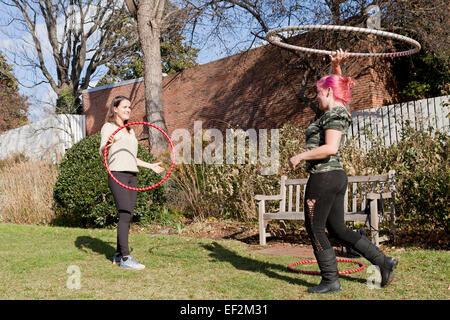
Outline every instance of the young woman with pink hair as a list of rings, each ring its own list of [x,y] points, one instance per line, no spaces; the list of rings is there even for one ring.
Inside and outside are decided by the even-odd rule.
[[[323,77],[316,83],[319,108],[323,114],[315,117],[306,130],[306,151],[289,158],[289,164],[293,171],[302,160],[306,161],[306,169],[310,173],[305,192],[305,225],[313,247],[315,256],[318,262],[322,278],[318,286],[308,288],[309,293],[323,293],[341,291],[341,286],[338,279],[338,270],[335,252],[325,233],[325,226],[331,235],[352,247],[360,253],[373,264],[379,267],[382,279],[381,286],[386,286],[392,281],[394,269],[398,263],[396,259],[386,256],[363,235],[346,227],[344,219],[344,197],[348,182],[348,179],[339,156],[339,150],[343,143],[343,138],[353,120],[348,108],[352,97],[352,89],[355,83],[354,79],[342,76],[340,64],[348,57],[347,53],[339,49],[336,55],[330,56],[334,74]]]

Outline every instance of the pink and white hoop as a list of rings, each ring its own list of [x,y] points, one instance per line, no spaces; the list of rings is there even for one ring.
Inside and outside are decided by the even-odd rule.
[[[362,263],[356,260],[337,258],[337,262],[349,263],[353,263],[359,265],[359,267],[354,269],[337,271],[339,275],[355,273],[365,269],[365,265]],[[312,275],[321,275],[320,271],[311,271],[301,270],[294,268],[294,266],[299,265],[306,264],[317,263],[317,260],[308,260],[304,261],[301,261],[295,262],[291,264],[288,266],[289,270],[300,273]]]
[[[356,27],[332,25],[300,25],[296,26],[289,26],[270,30],[265,37],[267,41],[275,45],[288,49],[300,51],[308,53],[312,53],[328,55],[337,53],[336,51],[322,50],[303,47],[288,44],[274,38],[275,35],[282,32],[301,30],[323,30],[351,32],[356,32],[375,35],[402,41],[412,45],[414,48],[406,51],[385,53],[362,53],[350,52],[347,54],[351,57],[396,57],[410,55],[418,52],[421,48],[420,43],[415,40],[408,37],[389,32],[379,30]]]

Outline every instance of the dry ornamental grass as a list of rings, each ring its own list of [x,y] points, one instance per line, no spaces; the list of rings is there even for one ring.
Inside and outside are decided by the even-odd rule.
[[[51,208],[53,195],[53,186],[58,174],[56,166],[43,161],[36,161],[32,162],[24,161],[20,161],[0,167],[0,222],[26,224],[42,223],[47,224],[53,219],[54,214]]]

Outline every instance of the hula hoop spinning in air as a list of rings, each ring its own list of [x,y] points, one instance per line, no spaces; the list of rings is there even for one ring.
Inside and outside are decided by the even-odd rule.
[[[337,53],[336,51],[309,48],[297,46],[285,43],[279,40],[275,39],[275,35],[282,32],[300,30],[311,30],[334,31],[355,32],[375,35],[405,42],[412,45],[414,48],[406,51],[383,53],[362,53],[348,52],[348,57],[397,57],[409,55],[416,53],[421,49],[420,43],[415,40],[408,37],[389,32],[378,30],[365,28],[333,25],[299,25],[297,26],[289,26],[270,30],[266,36],[266,40],[275,45],[288,49],[300,51],[307,53],[312,53],[328,55],[333,55]]]

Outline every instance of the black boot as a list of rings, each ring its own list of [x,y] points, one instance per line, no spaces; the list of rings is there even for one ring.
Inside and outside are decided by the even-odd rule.
[[[318,286],[308,288],[308,293],[321,293],[334,292],[341,291],[341,287],[339,282],[338,277],[337,261],[334,249],[331,248],[326,250],[320,251],[314,251],[314,254],[318,262],[319,267],[321,271],[322,280]]]
[[[373,264],[379,267],[382,279],[381,283],[381,287],[385,287],[392,281],[394,273],[393,272],[399,261],[391,257],[387,257],[376,245],[374,245],[367,237],[363,236],[353,247],[358,251],[369,261]]]

